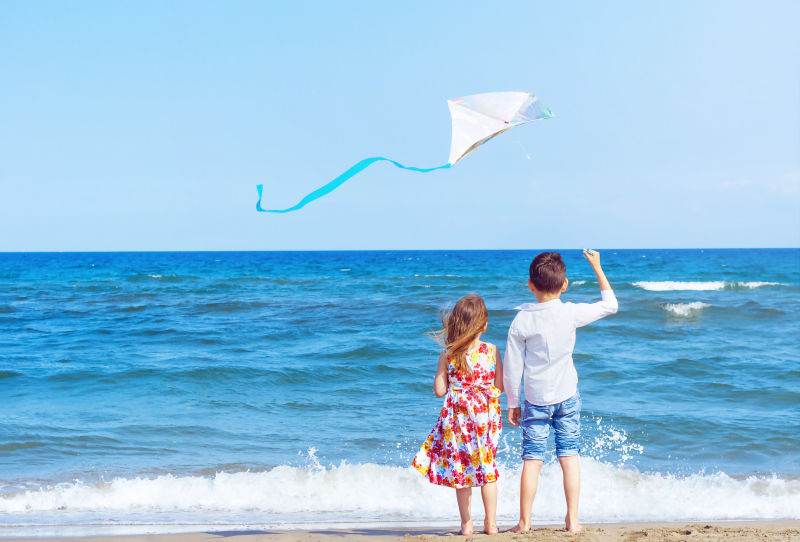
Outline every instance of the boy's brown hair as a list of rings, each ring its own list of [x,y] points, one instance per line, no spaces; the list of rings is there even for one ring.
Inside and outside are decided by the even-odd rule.
[[[530,279],[537,291],[545,293],[553,293],[561,291],[566,275],[566,268],[561,256],[558,252],[542,252],[535,257],[530,265],[529,272]]]

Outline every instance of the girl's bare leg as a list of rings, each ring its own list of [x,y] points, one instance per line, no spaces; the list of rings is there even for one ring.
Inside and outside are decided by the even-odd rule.
[[[471,517],[471,499],[472,487],[466,488],[457,488],[456,491],[459,510],[461,521],[461,535],[471,535],[473,532],[473,527]]]
[[[514,532],[528,532],[531,527],[531,515],[532,507],[538,484],[539,473],[543,463],[541,460],[525,460],[523,466],[520,485],[520,519],[518,525],[511,529]]]
[[[578,522],[578,508],[580,488],[580,473],[579,458],[576,454],[575,456],[558,457],[563,473],[563,482],[567,508],[567,514],[565,520],[565,526],[568,531],[572,532],[576,532],[582,529]]]
[[[497,486],[496,482],[490,482],[481,487],[481,494],[485,511],[484,530],[485,534],[494,534],[498,533],[496,522],[497,494]]]

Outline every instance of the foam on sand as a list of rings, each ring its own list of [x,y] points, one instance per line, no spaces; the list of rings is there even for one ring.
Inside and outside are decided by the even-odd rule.
[[[456,513],[453,490],[432,485],[410,467],[343,463],[330,467],[315,466],[305,467],[281,466],[258,472],[218,473],[210,477],[168,474],[155,477],[118,478],[98,483],[73,482],[15,492],[0,494],[0,523],[18,526],[90,523],[120,526],[125,525],[193,524],[211,521],[241,525],[269,523],[287,528],[307,526],[313,522],[328,521],[344,526],[386,521],[431,524],[452,519]],[[671,521],[800,518],[800,480],[782,478],[776,475],[735,478],[724,473],[680,475],[647,473],[582,457],[581,517],[584,522]],[[565,514],[560,467],[552,462],[543,468],[533,516],[537,522],[558,523]],[[519,463],[501,467],[498,514],[501,522],[513,522],[518,511]]]

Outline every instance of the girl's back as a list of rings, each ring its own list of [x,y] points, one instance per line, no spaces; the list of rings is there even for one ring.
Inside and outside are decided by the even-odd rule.
[[[496,346],[490,343],[481,342],[477,349],[467,352],[467,361],[472,372],[457,371],[452,359],[448,356],[448,380],[451,387],[470,388],[476,388],[483,389],[493,387],[495,382],[496,367],[495,358]]]

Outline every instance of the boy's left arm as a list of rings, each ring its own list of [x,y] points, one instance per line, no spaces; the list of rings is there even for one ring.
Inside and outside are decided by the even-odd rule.
[[[521,400],[521,382],[523,374],[524,364],[525,341],[512,322],[512,324],[509,330],[503,366],[503,380],[505,391],[507,397],[508,415],[509,422],[513,425],[519,425],[519,420],[521,412],[520,404]]]

